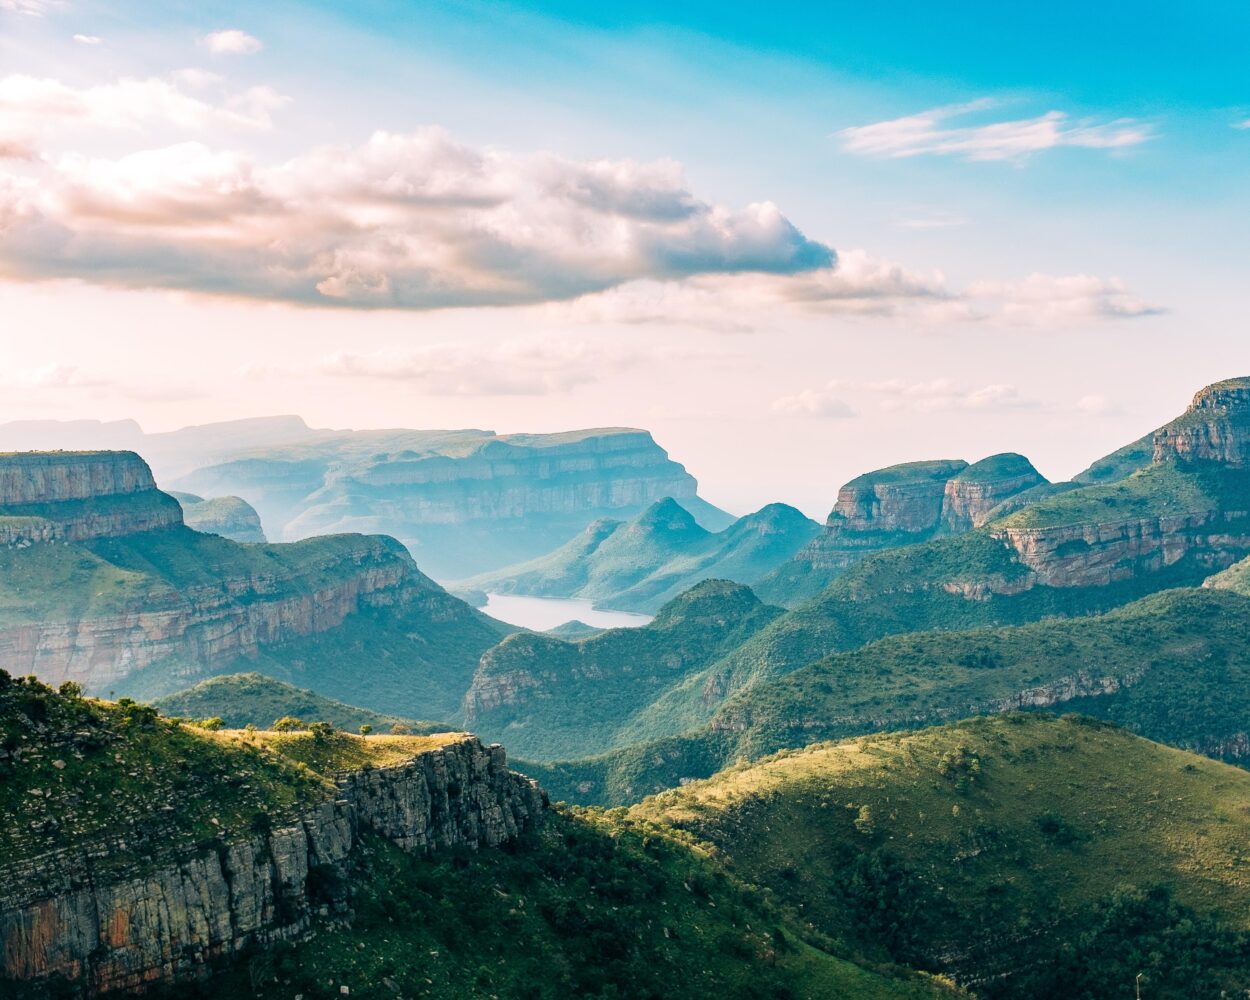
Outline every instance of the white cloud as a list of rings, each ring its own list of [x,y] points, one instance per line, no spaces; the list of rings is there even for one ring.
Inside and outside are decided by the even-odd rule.
[[[1128,118],[1099,123],[1089,120],[1072,121],[1066,113],[1052,110],[1035,117],[961,126],[946,124],[951,120],[995,107],[996,101],[984,99],[964,104],[939,107],[913,115],[841,130],[838,134],[848,152],[875,157],[898,158],[920,155],[955,155],[967,160],[1022,160],[1035,153],[1059,147],[1073,147],[1093,149],[1118,149],[1142,143],[1153,137],[1153,129],[1148,125]]]
[[[80,34],[74,34],[71,39],[77,43],[89,46],[97,46],[101,44],[102,40],[99,36]]]
[[[49,163],[35,188],[16,188],[0,211],[14,220],[0,251],[0,270],[19,277],[77,276],[113,284],[222,292],[254,297],[369,307],[419,308],[564,300],[641,279],[677,280],[695,275],[752,272],[783,274],[828,267],[837,257],[828,246],[808,239],[769,202],[736,211],[696,199],[674,165],[571,161],[548,154],[517,155],[459,145],[439,129],[403,135],[378,132],[362,146],[322,148],[271,167],[194,142],[112,160],[70,156]]]
[[[973,298],[995,300],[1001,304],[1000,311],[1003,318],[1010,322],[1023,324],[1052,325],[1084,320],[1134,318],[1159,314],[1164,311],[1160,306],[1145,301],[1130,293],[1120,279],[1081,274],[1062,276],[1033,274],[1018,282],[975,282],[968,288],[968,295]]]
[[[1231,126],[1234,128],[1243,130],[1250,129],[1250,118],[1236,122]]]
[[[0,10],[30,16],[41,17],[54,10],[61,9],[67,5],[61,0],[0,0]]]
[[[226,29],[210,33],[203,38],[203,43],[211,53],[221,55],[244,55],[257,53],[263,49],[263,44],[259,39],[238,29]]]
[[[856,413],[838,394],[843,384],[835,381],[820,389],[805,389],[791,395],[783,396],[774,400],[771,407],[774,412],[792,416],[803,416],[830,419],[843,419],[853,417]]]
[[[1104,396],[1100,395],[1085,395],[1076,401],[1073,408],[1078,412],[1094,416],[1111,416],[1120,414],[1124,411],[1120,405]]]
[[[73,126],[135,130],[156,123],[192,130],[200,130],[215,126],[263,129],[271,126],[271,114],[290,100],[264,85],[225,95],[219,105],[185,93],[176,82],[153,77],[144,79],[122,78],[110,83],[81,88],[72,87],[54,79],[17,74],[0,77],[0,135],[35,137],[60,127]]]

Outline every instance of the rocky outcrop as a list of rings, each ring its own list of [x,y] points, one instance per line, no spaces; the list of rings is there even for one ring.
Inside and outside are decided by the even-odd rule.
[[[972,465],[960,460],[942,460],[901,464],[866,474],[843,485],[822,533],[756,587],[762,598],[791,607],[817,594],[828,583],[875,551],[961,534],[981,526],[1010,499],[1047,483],[1024,456],[1008,453],[988,457]]]
[[[138,455],[130,452],[35,452],[0,454],[0,544],[21,545],[50,542],[76,542],[105,537],[116,537],[174,527],[182,523],[182,510],[174,499],[157,490],[150,469]]]
[[[950,533],[958,533],[982,526],[996,509],[1012,498],[1048,483],[1024,456],[1012,452],[990,457],[968,467],[952,478],[945,485],[941,517],[943,527]]]
[[[275,561],[262,572],[252,562],[223,567],[218,577],[176,590],[163,587],[142,595],[115,614],[32,621],[0,626],[0,667],[14,675],[34,674],[52,684],[73,680],[94,691],[108,691],[110,685],[159,664],[173,677],[197,678],[237,659],[255,657],[262,647],[332,630],[352,614],[370,608],[411,605],[441,592],[423,577],[400,545],[384,537],[352,536],[310,540],[285,549],[286,561]]]
[[[262,543],[266,542],[260,518],[254,508],[238,497],[217,497],[208,499],[185,493],[171,493],[182,507],[185,524],[196,531],[217,534],[235,541],[247,543]]]
[[[1032,570],[1038,584],[1055,587],[1081,587],[1102,586],[1161,571],[1192,555],[1211,573],[1229,566],[1250,552],[1250,523],[1243,512],[1212,511],[1108,522],[1037,527],[1005,527],[994,532],[1012,546],[1021,562]]]
[[[151,865],[134,856],[124,843],[75,847],[0,868],[0,942],[4,977],[37,982],[61,975],[94,995],[202,979],[215,966],[256,946],[308,936],[316,913],[351,920],[350,901],[339,877],[365,832],[383,836],[409,851],[427,852],[455,846],[495,847],[540,821],[546,798],[534,782],[507,769],[503,749],[468,738],[393,766],[339,775],[337,795],[285,826]]]
[[[1250,378],[1237,378],[1213,384],[1199,391],[1185,414],[1154,433],[1154,462],[1159,463],[1171,460],[1186,462],[1208,462],[1236,468],[1250,466]]]

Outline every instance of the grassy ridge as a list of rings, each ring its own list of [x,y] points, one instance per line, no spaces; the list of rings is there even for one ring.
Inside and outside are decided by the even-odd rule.
[[[877,736],[780,755],[656,797],[634,808],[633,814],[684,830],[725,858],[736,873],[798,906],[823,931],[881,947],[887,954],[955,973],[985,997],[1107,996],[1089,988],[1107,974],[1118,992],[1131,987],[1136,972],[1145,971],[1151,997],[1219,996],[1219,989],[1250,987],[1250,861],[1243,848],[1250,833],[1250,775],[1238,769],[1150,743],[1091,720],[1016,714],[915,733]],[[1167,933],[1124,968],[1122,954],[1104,954],[1074,993],[1056,988],[1056,976],[1072,975],[1072,956],[1101,913],[1127,893]],[[1143,937],[1159,928],[1130,923],[1121,935]],[[1148,901],[1156,887],[1172,902]]]
[[[291,716],[306,722],[325,721],[339,729],[354,731],[366,724],[379,732],[389,731],[393,726],[401,726],[414,733],[444,732],[447,727],[434,722],[419,722],[352,706],[255,672],[211,678],[185,690],[155,700],[153,704],[162,714],[198,720],[215,717],[222,719],[226,727],[236,729],[251,725],[266,729],[276,720]]]
[[[318,919],[313,941],[258,950],[216,977],[168,991],[170,997],[250,998],[337,997],[344,985],[355,995],[528,1000],[572,997],[795,998],[835,995],[853,1000],[918,1000],[957,995],[929,977],[857,964],[854,952],[799,920],[789,909],[728,874],[716,861],[659,826],[625,821],[622,816],[575,810],[558,813],[541,829],[501,850],[444,852],[428,858],[404,854],[387,842],[369,836],[341,872],[319,871],[308,891],[324,891],[328,879],[351,900],[352,920]],[[101,703],[0,674],[0,858],[7,862],[107,838],[115,845],[107,867],[96,863],[95,878],[126,878],[186,854],[219,849],[223,843],[282,821],[337,792],[323,776],[348,768],[384,766],[461,737],[457,735],[362,737],[331,733],[210,732],[162,720],[149,706]],[[23,987],[0,981],[0,996],[47,1000],[68,984]]]
[[[535,772],[555,796],[583,802],[625,803],[693,777],[704,777],[731,763],[817,740],[849,737],[883,729],[929,725],[980,713],[1051,702],[1115,721],[1142,735],[1230,760],[1244,759],[1250,707],[1250,658],[1243,639],[1250,626],[1250,598],[1228,589],[1190,588],[1156,594],[1104,615],[999,628],[917,633],[890,637],[849,652],[836,654],[773,681],[756,685],[727,700],[704,727],[589,759],[553,765]]]

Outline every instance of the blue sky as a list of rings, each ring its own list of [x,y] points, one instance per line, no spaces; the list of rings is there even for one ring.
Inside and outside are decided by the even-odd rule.
[[[1242,5],[955,4],[777,4],[154,4],[0,0],[0,153],[0,297],[13,373],[5,387],[12,417],[136,417],[151,429],[266,412],[299,412],[322,426],[491,426],[501,430],[552,430],[575,424],[643,424],[700,477],[710,497],[740,511],[780,498],[823,516],[840,481],[887,461],[1020,449],[1056,478],[1166,419],[1204,382],[1250,370],[1243,295],[1250,137],[1249,9]]]

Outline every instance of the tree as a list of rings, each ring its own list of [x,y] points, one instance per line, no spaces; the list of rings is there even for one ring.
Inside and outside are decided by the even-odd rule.
[[[224,719],[218,716],[203,719],[197,724],[199,728],[211,731],[216,731],[224,728],[225,724]]]
[[[373,725],[367,724],[360,724],[359,731],[362,736],[369,736],[373,731]]]
[[[275,732],[285,732],[302,731],[308,728],[304,722],[296,717],[284,716],[274,722],[272,727]]]

